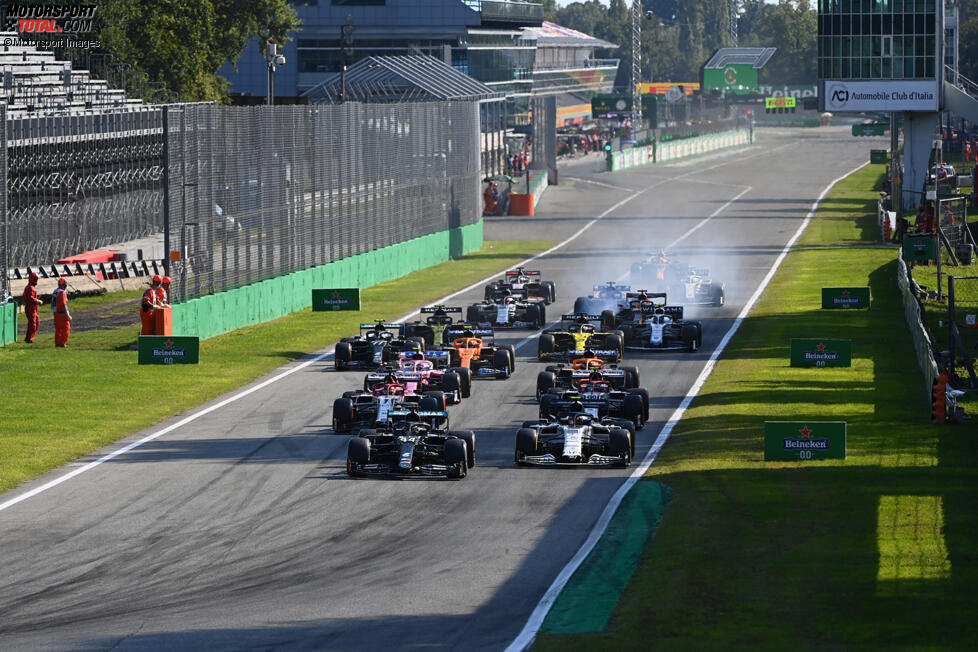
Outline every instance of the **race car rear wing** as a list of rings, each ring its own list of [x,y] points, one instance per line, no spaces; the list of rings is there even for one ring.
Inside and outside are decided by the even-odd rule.
[[[705,277],[709,276],[710,272],[709,268],[691,268],[691,273],[697,276]]]
[[[420,313],[424,314],[439,313],[437,312],[446,313],[462,313],[462,307],[430,306],[432,307],[423,307],[420,309]]]
[[[507,276],[517,276],[521,275],[532,276],[541,276],[541,270],[523,270],[519,269],[517,270],[506,271],[505,274]]]
[[[608,284],[596,285],[593,286],[593,291],[597,292],[601,290],[615,290],[621,292],[628,292],[632,289],[630,285],[615,284],[613,283],[606,283]]]
[[[561,315],[561,320],[573,322],[584,321],[588,322],[595,321],[600,321],[601,319],[600,315],[585,313],[574,313],[568,314]]]
[[[370,330],[374,330],[379,327],[385,330],[396,330],[402,336],[406,325],[402,323],[385,323],[379,321],[375,323],[360,323],[360,331]]]
[[[464,337],[476,337],[484,340],[490,338],[494,338],[494,330],[491,328],[482,328],[475,325],[467,324],[456,324],[445,329],[445,334],[448,339],[454,339]]]
[[[436,427],[448,420],[448,411],[422,411],[400,410],[390,410],[386,415],[393,421],[403,421],[409,419],[413,415],[419,418],[423,422],[430,423]]]
[[[643,294],[650,300],[654,301],[655,299],[659,298],[663,299],[664,304],[668,294],[664,292],[648,292],[644,290],[640,290],[636,292],[628,292],[626,295],[626,299],[636,299],[641,298]]]

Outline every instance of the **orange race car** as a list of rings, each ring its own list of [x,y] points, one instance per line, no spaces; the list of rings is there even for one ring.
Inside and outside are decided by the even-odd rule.
[[[450,366],[470,368],[473,378],[488,377],[507,379],[515,368],[515,348],[511,345],[505,344],[497,345],[494,341],[494,331],[490,328],[481,328],[467,324],[457,324],[446,328],[445,338],[451,345],[440,348],[449,352],[451,357]]]

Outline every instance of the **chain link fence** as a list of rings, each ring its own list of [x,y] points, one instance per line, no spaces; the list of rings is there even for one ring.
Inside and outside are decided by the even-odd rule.
[[[50,263],[69,255],[151,235],[166,234],[165,251],[179,251],[181,259],[171,265],[175,301],[223,291],[450,228],[476,223],[481,215],[479,109],[476,102],[425,102],[384,105],[351,103],[335,106],[228,107],[205,104],[155,106],[116,111],[9,119],[0,113],[5,129],[6,155],[0,163],[0,175],[6,170],[0,202],[0,277],[6,291],[9,268]]]
[[[978,276],[962,277],[948,276],[948,338],[950,345],[948,369],[952,370],[961,384],[954,383],[958,386],[968,386],[978,389],[978,380],[975,369],[975,359],[978,355]]]

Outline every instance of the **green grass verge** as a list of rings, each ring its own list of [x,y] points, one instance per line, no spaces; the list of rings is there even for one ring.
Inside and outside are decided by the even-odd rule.
[[[913,352],[896,283],[895,248],[876,246],[873,187],[882,166],[869,166],[838,184],[737,335],[645,479],[672,487],[675,496],[605,632],[567,636],[541,634],[536,650],[703,649],[800,650],[971,649],[978,630],[972,599],[978,578],[975,556],[978,528],[973,509],[978,488],[975,428],[930,425],[929,404]],[[790,463],[762,461],[764,420],[847,420],[848,459]],[[853,367],[800,369],[788,367],[790,337],[852,338]],[[818,292],[821,286],[871,285],[874,303],[870,311],[822,311]]]
[[[19,342],[0,349],[0,490],[6,490],[112,442],[214,398],[311,351],[318,350],[357,330],[363,319],[396,318],[414,308],[506,268],[555,244],[548,241],[488,241],[479,252],[362,291],[362,312],[313,313],[311,309],[203,341],[199,366],[138,366],[136,352],[128,347],[135,342],[138,328],[129,327],[72,334],[68,349],[54,349],[51,329],[43,329],[32,346]],[[116,301],[112,294],[99,298],[108,302]]]

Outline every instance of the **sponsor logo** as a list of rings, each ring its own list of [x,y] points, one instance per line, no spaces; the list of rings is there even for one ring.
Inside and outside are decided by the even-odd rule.
[[[796,450],[820,450],[827,451],[829,446],[829,439],[807,439],[785,438],[783,441],[783,450],[789,451]]]
[[[153,357],[185,357],[186,353],[185,349],[178,349],[168,348],[164,349],[154,348],[152,352]]]
[[[732,67],[727,67],[724,72],[724,78],[727,84],[734,84],[737,80],[737,73],[736,69]]]
[[[849,91],[844,87],[837,87],[832,90],[831,95],[832,102],[835,104],[846,104],[849,100]]]

